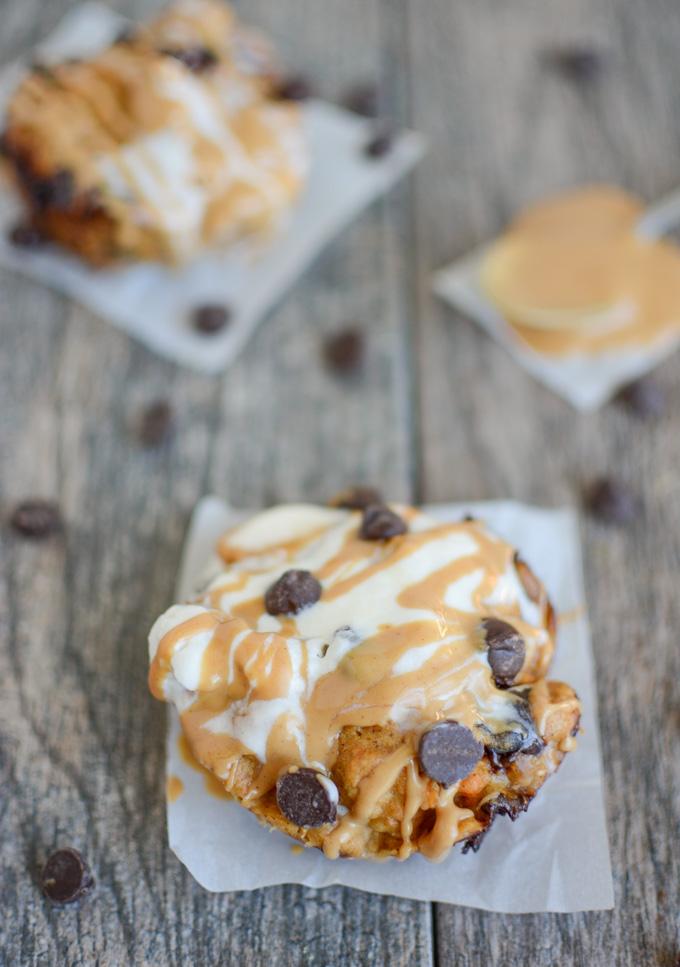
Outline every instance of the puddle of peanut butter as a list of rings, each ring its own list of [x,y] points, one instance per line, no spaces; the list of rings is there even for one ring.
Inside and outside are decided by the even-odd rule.
[[[584,187],[541,202],[520,215],[490,251],[482,269],[482,286],[524,343],[541,354],[560,356],[578,353],[592,353],[648,345],[680,328],[680,247],[668,240],[649,240],[636,235],[636,228],[644,209],[640,200],[617,188],[603,185]]]
[[[174,802],[177,800],[184,790],[184,785],[182,781],[178,776],[172,775],[167,777],[166,784],[166,797],[169,802]]]
[[[229,800],[231,796],[224,788],[217,778],[200,764],[195,757],[183,732],[180,732],[177,743],[179,752],[182,759],[189,767],[202,774],[205,788],[207,792],[216,797]]]

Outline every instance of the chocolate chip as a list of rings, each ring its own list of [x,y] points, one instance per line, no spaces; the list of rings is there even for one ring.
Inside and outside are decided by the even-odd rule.
[[[357,370],[363,361],[364,351],[364,338],[362,332],[355,328],[350,327],[332,336],[328,337],[324,343],[323,352],[325,361],[329,369],[339,374],[346,374]]]
[[[468,728],[454,721],[450,720],[436,724],[420,738],[418,754],[422,769],[429,777],[444,787],[448,787],[469,775],[483,755],[483,747]]]
[[[480,808],[481,813],[489,819],[489,826],[493,822],[497,815],[506,815],[514,822],[520,813],[525,812],[528,808],[532,796],[521,795],[521,793],[516,796],[510,797],[501,793],[494,798],[484,803]]]
[[[359,533],[360,538],[366,540],[385,540],[405,533],[408,529],[405,521],[388,507],[383,504],[371,504],[364,509],[363,518]]]
[[[462,845],[462,854],[465,855],[470,851],[477,853],[489,829],[485,829],[465,839]]]
[[[281,79],[274,90],[274,96],[279,99],[299,102],[309,99],[312,95],[312,88],[308,79],[302,75],[291,75]]]
[[[267,591],[265,597],[265,604],[267,612],[272,615],[282,614],[287,615],[295,614],[317,602],[321,596],[322,588],[319,582],[309,571],[292,569],[285,572]]]
[[[625,405],[632,413],[644,419],[653,419],[661,417],[664,413],[666,406],[666,399],[664,391],[656,381],[650,377],[645,377],[630,384],[622,389],[617,396],[617,401]]]
[[[488,658],[496,685],[500,688],[507,688],[511,686],[522,667],[524,661],[526,650],[524,639],[512,625],[505,621],[491,616],[483,620],[482,625],[485,640],[488,651]]]
[[[301,768],[294,771],[288,772],[279,777],[276,787],[276,796],[279,809],[285,817],[298,826],[307,827],[316,827],[335,822],[337,815],[337,790],[331,780],[308,768]]]
[[[329,502],[331,506],[343,509],[356,510],[363,510],[371,505],[383,505],[383,499],[382,494],[375,488],[369,486],[357,485],[346,489],[338,493]]]
[[[225,305],[216,303],[202,305],[194,310],[192,319],[194,328],[198,331],[205,334],[212,334],[221,331],[229,323],[231,315],[230,309]]]
[[[366,83],[362,83],[354,86],[348,90],[342,100],[342,102],[347,109],[362,116],[374,118],[379,114],[379,92],[376,84]]]
[[[562,75],[566,79],[578,83],[592,82],[601,72],[604,63],[603,52],[595,47],[575,45],[571,47],[559,47],[546,50],[543,54],[543,60],[547,67]]]
[[[202,73],[214,67],[218,59],[214,52],[208,48],[203,46],[196,46],[185,48],[165,48],[160,51],[161,54],[171,57],[179,61],[189,70],[194,73]]]
[[[639,513],[640,508],[638,500],[625,485],[609,478],[600,478],[592,483],[585,493],[585,505],[592,515],[604,522],[614,524],[624,524],[633,521]]]
[[[116,37],[114,41],[114,45],[125,45],[135,41],[137,34],[137,30],[130,26],[123,28]]]
[[[75,194],[75,181],[72,173],[66,169],[60,169],[53,175],[46,178],[34,178],[30,181],[29,190],[37,208],[43,210],[49,208],[60,210],[69,209]]]
[[[9,237],[11,244],[17,247],[28,249],[35,249],[39,248],[45,244],[46,240],[45,236],[35,226],[28,222],[22,222],[14,226],[11,231]]]
[[[75,849],[68,847],[57,850],[49,857],[42,870],[40,880],[42,890],[45,896],[53,903],[59,905],[69,904],[78,900],[88,893],[94,888],[95,882],[90,869],[80,853]]]
[[[367,157],[376,160],[384,157],[392,150],[394,143],[394,133],[390,128],[381,127],[376,130],[364,146],[363,151]]]
[[[13,529],[24,536],[33,539],[44,539],[61,530],[63,526],[60,510],[56,502],[35,498],[23,501],[16,506],[10,518],[10,523]]]
[[[152,447],[160,445],[169,435],[172,427],[173,417],[173,411],[168,401],[158,400],[148,405],[142,412],[138,429],[140,442],[145,446]]]

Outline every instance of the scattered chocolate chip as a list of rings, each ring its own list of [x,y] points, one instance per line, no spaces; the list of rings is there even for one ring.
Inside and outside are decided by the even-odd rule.
[[[609,478],[600,478],[592,483],[585,493],[585,505],[592,515],[604,522],[614,524],[624,524],[633,521],[639,513],[640,508],[638,500],[625,485]]]
[[[59,507],[55,502],[38,498],[26,500],[18,504],[12,513],[10,519],[10,523],[13,529],[24,536],[33,539],[44,539],[62,530],[63,524]]]
[[[463,841],[462,848],[462,854],[465,855],[470,851],[477,853],[489,829],[487,828],[469,837]]]
[[[603,52],[595,47],[577,45],[570,47],[557,47],[544,51],[543,59],[546,66],[570,81],[583,83],[593,81],[600,74],[604,64]]]
[[[308,79],[302,75],[293,75],[282,78],[278,83],[274,91],[274,96],[281,100],[297,101],[298,102],[308,100],[312,95],[312,88]]]
[[[136,29],[131,26],[127,26],[121,30],[114,40],[114,44],[119,45],[123,45],[131,43],[136,39],[137,33]]]
[[[49,208],[61,210],[68,209],[72,203],[75,193],[75,181],[72,173],[66,169],[60,169],[53,175],[46,178],[33,178],[29,184],[29,190],[37,208],[43,210]]]
[[[381,493],[375,488],[369,486],[357,485],[345,489],[334,496],[329,503],[333,507],[352,510],[362,510],[371,505],[383,504],[383,498]]]
[[[359,532],[360,538],[364,540],[385,540],[405,533],[408,529],[405,521],[388,507],[383,504],[371,504],[364,509],[362,522]]]
[[[284,572],[281,576],[267,591],[265,595],[265,604],[267,612],[272,615],[288,615],[295,614],[317,602],[321,596],[322,586],[310,571],[292,569]]]
[[[277,803],[282,814],[297,826],[308,827],[316,827],[335,822],[337,815],[337,789],[330,779],[308,768],[302,768],[285,773],[279,777],[276,787]]]
[[[31,73],[38,75],[47,80],[51,80],[54,76],[52,69],[44,63],[36,60],[31,63],[30,68]]]
[[[158,400],[145,407],[141,414],[138,431],[140,442],[147,447],[153,447],[158,446],[167,439],[171,431],[173,419],[173,411],[169,403],[163,400]]]
[[[467,513],[463,516],[462,521],[466,523],[474,522],[477,519],[471,514]]]
[[[218,59],[214,52],[208,48],[203,46],[196,46],[185,48],[165,48],[160,51],[161,54],[171,57],[179,61],[189,70],[194,73],[203,73],[215,66]]]
[[[342,100],[342,102],[347,109],[366,117],[374,118],[378,116],[379,112],[379,101],[380,101],[378,88],[375,84],[367,83],[363,83],[354,86],[348,90]]]
[[[364,338],[362,332],[354,328],[350,327],[326,339],[323,348],[324,359],[329,369],[338,374],[346,374],[356,371],[362,363],[364,354]]]
[[[373,133],[371,137],[364,146],[363,151],[367,157],[376,160],[385,157],[391,150],[394,144],[394,133],[390,128],[380,127]]]
[[[53,903],[57,905],[69,904],[78,900],[94,889],[95,882],[90,869],[80,853],[75,849],[68,847],[57,850],[49,857],[42,870],[40,880],[42,890],[45,896]]]
[[[520,794],[514,797],[509,797],[502,793],[494,799],[488,801],[480,807],[481,813],[489,818],[489,826],[493,822],[497,815],[507,815],[514,822],[520,813],[527,811],[531,797]]]
[[[429,777],[444,787],[448,787],[469,775],[483,755],[483,747],[470,730],[457,722],[449,720],[436,724],[420,738],[418,754],[422,769]]]
[[[481,726],[480,727],[485,734],[485,748],[490,751],[496,756],[505,758],[513,756],[521,750],[525,737],[524,733],[520,730],[507,729],[501,732],[493,732]]]
[[[630,384],[622,389],[617,396],[617,400],[628,408],[632,413],[644,419],[653,419],[661,417],[664,413],[666,406],[666,399],[664,391],[658,383],[651,377],[644,377]]]
[[[198,331],[205,334],[212,334],[221,331],[229,323],[231,315],[230,309],[225,305],[215,303],[213,304],[206,304],[196,308],[193,313],[192,319],[194,328]]]
[[[29,222],[22,222],[14,226],[9,235],[9,239],[13,246],[28,249],[35,249],[39,248],[45,244],[46,239],[39,229]]]
[[[488,651],[488,658],[496,685],[500,688],[507,688],[511,686],[522,667],[524,661],[526,650],[524,639],[512,625],[505,621],[494,617],[483,619],[482,624],[485,640]]]
[[[537,733],[528,701],[520,695],[517,699],[515,705],[518,720],[508,722],[507,727],[500,731],[495,731],[485,724],[480,722],[478,726],[484,737],[483,742],[487,755],[493,767],[498,768],[512,761],[521,753],[525,755],[536,755],[544,749],[544,742]]]

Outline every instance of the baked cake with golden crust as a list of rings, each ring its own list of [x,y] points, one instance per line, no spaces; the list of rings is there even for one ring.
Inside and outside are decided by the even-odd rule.
[[[345,495],[331,507],[292,505],[271,509],[232,529],[219,540],[220,570],[194,602],[175,605],[157,620],[150,633],[150,687],[155,697],[175,705],[194,755],[242,805],[264,822],[331,857],[405,857],[417,851],[436,861],[459,842],[475,849],[498,813],[517,817],[575,744],[581,703],[569,685],[545,679],[555,644],[555,616],[543,585],[514,549],[474,519],[444,525],[413,508],[377,502],[373,491]]]
[[[181,0],[148,25],[127,33],[92,59],[36,67],[29,72],[9,101],[1,146],[36,229],[98,267],[130,259],[177,263],[190,259],[207,247],[228,243],[245,236],[272,231],[298,196],[306,178],[307,153],[298,106],[279,97],[274,56],[266,40],[237,23],[231,9],[218,0]]]

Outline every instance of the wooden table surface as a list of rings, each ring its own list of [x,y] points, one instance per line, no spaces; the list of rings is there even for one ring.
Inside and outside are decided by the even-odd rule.
[[[3,906],[0,959],[5,964],[350,965],[558,965],[675,967],[680,951],[680,648],[680,484],[680,355],[658,369],[669,398],[665,417],[646,425],[615,405],[585,417],[537,385],[479,330],[432,299],[429,272],[497,231],[518,206],[553,189],[590,179],[614,180],[651,200],[680,182],[680,7],[676,0],[509,0],[249,0],[248,17],[273,31],[291,63],[309,75],[322,95],[335,99],[355,81],[377,76],[391,116],[428,134],[432,148],[413,180],[359,218],[322,256],[264,324],[233,370],[218,378],[197,375],[163,361],[84,310],[28,281],[2,273],[0,415],[1,512],[29,494],[58,498],[68,523],[63,537],[37,545],[3,532],[0,678]],[[616,907],[612,912],[507,916],[333,888],[319,891],[292,886],[232,895],[208,895],[193,881],[167,847],[163,774],[165,709],[147,695],[145,634],[152,621],[170,602],[184,530],[196,498],[213,491],[246,508],[299,499],[322,501],[348,481],[374,482],[394,498],[418,501],[506,497],[553,506],[576,502],[583,483],[602,471],[621,477],[642,496],[645,511],[632,526],[613,530],[584,519],[582,528],[597,672]],[[67,842],[83,849],[96,870],[97,893],[78,908],[49,909],[35,887],[35,872],[50,849]],[[2,0],[0,54],[7,58],[47,33],[69,6],[67,0]],[[348,381],[329,375],[320,362],[321,341],[350,322],[364,329],[368,352],[362,373]],[[172,441],[155,451],[140,449],[130,428],[141,405],[158,397],[172,400],[178,425]],[[545,48],[584,43],[603,51],[598,77],[567,78],[545,63]],[[119,0],[117,9],[141,17],[157,4]]]

